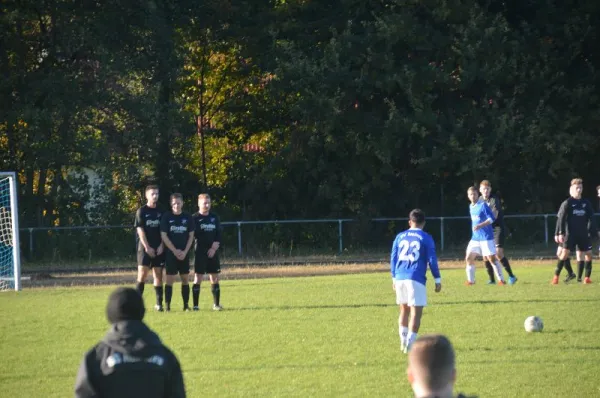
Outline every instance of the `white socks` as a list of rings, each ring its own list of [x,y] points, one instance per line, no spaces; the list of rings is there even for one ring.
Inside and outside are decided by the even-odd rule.
[[[504,282],[502,267],[499,261],[496,260],[493,264],[493,266],[496,276],[498,280]]]
[[[408,333],[407,343],[405,347],[404,348],[403,352],[406,353],[410,350],[410,348],[414,342],[417,338],[417,333],[415,333],[411,331],[411,332]]]
[[[408,327],[407,327],[400,325],[399,326],[399,330],[401,349],[402,349],[406,346],[408,339]]]
[[[475,266],[470,264],[466,266],[467,281],[471,283],[475,283]]]

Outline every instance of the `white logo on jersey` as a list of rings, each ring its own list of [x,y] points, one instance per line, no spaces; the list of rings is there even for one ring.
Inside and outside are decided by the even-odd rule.
[[[146,220],[146,226],[151,227],[156,227],[160,226],[160,220]]]
[[[216,229],[216,225],[212,224],[201,224],[200,227],[200,229],[204,231],[208,231],[210,232]]]
[[[579,216],[583,216],[587,213],[586,212],[585,210],[575,209],[573,211],[574,216],[575,215]]]
[[[178,233],[183,233],[187,231],[187,227],[183,226],[171,226],[170,229],[171,232]]]

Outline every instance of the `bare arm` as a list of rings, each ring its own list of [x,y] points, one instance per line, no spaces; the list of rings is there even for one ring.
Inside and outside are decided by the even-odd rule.
[[[168,235],[166,232],[162,232],[161,230],[161,237],[164,244],[171,252],[176,253],[177,250],[173,244],[168,237]]]
[[[183,251],[186,256],[192,246],[194,241],[194,231],[190,231],[189,234],[189,235],[185,250]]]
[[[143,228],[141,227],[137,227],[136,229],[139,239],[143,246],[145,251],[153,258],[155,254],[154,250],[149,244]]]

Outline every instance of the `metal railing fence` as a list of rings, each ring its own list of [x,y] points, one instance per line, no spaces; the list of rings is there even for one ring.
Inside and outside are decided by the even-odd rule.
[[[270,220],[266,221],[235,221],[223,222],[223,252],[227,257],[244,256],[256,256],[260,257],[320,254],[333,255],[345,253],[371,252],[388,249],[396,234],[407,227],[407,217],[398,218],[348,219]],[[22,254],[29,261],[57,262],[70,261],[91,261],[131,258],[135,252],[135,231],[132,225],[114,225],[110,226],[76,226],[20,228]],[[505,216],[507,228],[507,245],[532,246],[549,246],[552,241],[556,214],[520,214]],[[433,236],[441,253],[460,247],[462,251],[470,238],[470,216],[454,217],[428,217],[425,230]]]

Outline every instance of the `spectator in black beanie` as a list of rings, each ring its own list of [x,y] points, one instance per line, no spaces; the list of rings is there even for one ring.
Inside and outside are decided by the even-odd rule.
[[[133,288],[118,288],[110,295],[106,309],[106,315],[111,327],[103,339],[85,355],[78,372],[75,388],[75,397],[80,398],[102,397],[121,398],[139,397],[150,398],[178,398],[186,396],[182,373],[179,362],[173,353],[163,345],[157,335],[142,322],[145,312],[144,304],[140,294]]]

